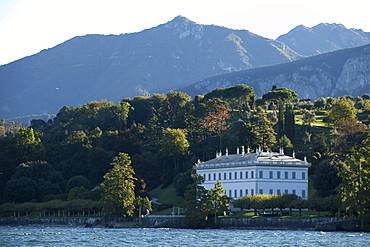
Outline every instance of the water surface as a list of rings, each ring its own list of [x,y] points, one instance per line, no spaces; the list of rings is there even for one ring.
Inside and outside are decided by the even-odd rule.
[[[203,230],[181,229],[144,229],[138,228],[116,229],[94,228],[60,227],[0,227],[0,246],[105,246],[193,246],[300,246],[370,246],[370,234],[359,232],[326,232],[304,231],[281,231],[259,230]]]

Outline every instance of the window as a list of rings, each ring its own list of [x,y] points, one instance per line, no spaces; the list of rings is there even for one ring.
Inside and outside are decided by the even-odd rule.
[[[296,179],[296,172],[292,172],[292,179]]]
[[[270,189],[269,192],[269,194],[273,194],[273,189]]]
[[[288,194],[288,190],[284,190],[286,191],[283,193]]]
[[[263,171],[259,171],[259,178],[263,178]]]
[[[248,179],[248,171],[246,171],[245,174],[245,178]]]
[[[245,192],[246,195],[248,195],[248,189],[246,189]]]
[[[211,180],[211,174],[208,174],[208,180]]]
[[[292,190],[292,194],[296,195],[296,190]]]
[[[227,178],[227,176],[225,172],[224,174],[224,180],[228,179]]]
[[[302,173],[302,179],[306,179],[306,175],[305,174],[307,173],[303,172]]]
[[[234,197],[237,197],[237,190],[235,188],[234,193]]]
[[[278,171],[277,174],[277,178],[280,179],[280,171]]]
[[[254,196],[254,189],[251,189],[251,195]]]
[[[229,177],[230,181],[232,178],[232,174],[233,173],[229,172]]]
[[[251,178],[254,178],[254,171],[251,171]]]
[[[277,189],[277,195],[281,195],[281,190],[279,189]]]
[[[232,197],[232,190],[229,190],[229,197]]]
[[[243,177],[243,172],[240,172],[240,179],[244,178]]]
[[[235,179],[237,179],[237,172],[235,172],[234,175]]]
[[[288,172],[285,172],[285,179],[288,179]]]
[[[221,173],[219,173],[219,180],[221,180]]]
[[[306,191],[304,190],[302,190],[302,198],[306,198]]]
[[[259,194],[263,194],[263,189],[259,189]]]
[[[272,179],[273,177],[273,171],[270,171],[269,174],[269,178]]]
[[[240,189],[240,197],[244,196],[243,195],[243,191],[244,190]]]
[[[206,181],[206,174],[203,174],[204,181]]]
[[[213,180],[216,180],[216,173],[214,173],[213,176]]]

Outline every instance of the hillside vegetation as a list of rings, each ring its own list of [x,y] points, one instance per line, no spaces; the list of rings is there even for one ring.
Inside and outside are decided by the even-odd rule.
[[[184,204],[191,195],[186,190],[194,185],[193,165],[199,159],[204,161],[214,158],[216,151],[224,152],[227,147],[231,154],[239,146],[250,147],[252,151],[259,146],[266,150],[278,151],[281,146],[288,155],[294,150],[298,158],[306,158],[313,164],[309,171],[311,184],[315,191],[310,193],[311,198],[321,198],[338,195],[342,196],[344,208],[349,213],[363,213],[367,207],[362,208],[354,207],[351,192],[355,189],[352,177],[360,172],[364,174],[368,171],[369,157],[365,154],[369,148],[369,129],[370,95],[365,94],[360,97],[345,96],[340,98],[320,98],[314,102],[304,101],[300,102],[295,92],[286,88],[274,87],[261,98],[256,98],[253,88],[242,85],[215,90],[205,95],[192,98],[184,93],[172,91],[166,94],[155,94],[150,97],[125,98],[117,104],[105,100],[92,102],[76,107],[63,107],[54,119],[47,122],[40,120],[32,120],[31,126],[20,128],[18,124],[2,121],[0,127],[0,166],[2,178],[0,184],[2,203],[36,203],[52,201],[98,200],[108,201],[108,192],[116,187],[109,184],[123,174],[124,185],[129,186],[122,191],[132,191],[125,195],[134,205],[127,211],[130,216],[139,206],[148,205],[147,196],[156,197],[167,209]],[[354,171],[359,159],[364,160],[362,167]],[[361,186],[367,194],[367,186],[364,182]],[[102,204],[98,204],[97,211],[102,209]],[[62,208],[70,206],[61,202]]]

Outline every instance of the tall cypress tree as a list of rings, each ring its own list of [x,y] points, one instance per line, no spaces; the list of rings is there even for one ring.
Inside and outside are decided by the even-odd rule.
[[[291,140],[293,140],[295,136],[295,116],[293,108],[293,105],[289,104],[286,105],[285,118],[285,127],[284,132],[287,137]]]

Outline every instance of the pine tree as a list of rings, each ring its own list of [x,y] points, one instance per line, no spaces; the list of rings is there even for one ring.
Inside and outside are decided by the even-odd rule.
[[[103,198],[104,204],[104,210],[109,214],[115,215],[132,216],[135,208],[134,203],[135,198],[134,187],[134,181],[137,180],[134,176],[134,171],[131,165],[130,157],[125,153],[119,153],[118,156],[114,157],[113,162],[110,164],[114,167],[108,171],[104,176],[104,180],[101,186],[104,192]]]
[[[253,141],[255,146],[260,146],[264,149],[270,149],[276,142],[276,134],[273,128],[273,127],[272,123],[268,120],[265,113],[263,112],[259,112],[259,119],[257,122],[253,123],[252,129],[252,133],[253,133],[255,137]]]
[[[348,212],[355,215],[360,214],[365,214],[369,215],[370,201],[369,202],[370,194],[370,160],[369,156],[370,150],[370,132],[368,132],[365,138],[359,143],[358,143],[351,148],[351,153],[347,157],[346,162],[345,160],[346,165],[340,175],[342,179],[342,185],[339,187],[343,205]]]

